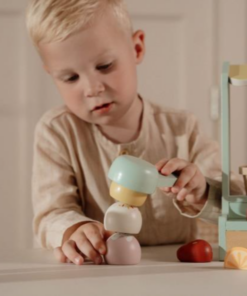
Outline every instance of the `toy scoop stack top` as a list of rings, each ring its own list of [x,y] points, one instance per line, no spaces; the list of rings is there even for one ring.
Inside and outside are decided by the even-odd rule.
[[[134,264],[138,264],[141,258],[141,248],[139,242],[133,235],[140,232],[142,225],[142,217],[138,207],[144,204],[148,194],[153,193],[157,187],[169,187],[173,185],[177,179],[174,175],[166,176],[160,175],[155,166],[141,159],[127,155],[122,155],[115,159],[110,168],[108,176],[112,181],[110,188],[110,194],[117,202],[110,206],[106,212],[104,219],[104,226],[106,230],[116,232],[106,241],[107,249],[107,253],[105,256],[105,261],[109,264],[129,265]]]

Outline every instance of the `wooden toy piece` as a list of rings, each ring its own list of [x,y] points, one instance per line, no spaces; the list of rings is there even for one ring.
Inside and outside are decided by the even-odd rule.
[[[107,252],[105,256],[104,257],[107,264],[116,265],[132,265],[137,264],[140,262],[141,258],[141,248],[139,243],[135,237],[133,236],[119,233],[115,233],[107,239],[106,244],[107,248]]]
[[[138,208],[127,205],[121,202],[117,202],[108,208],[104,217],[104,228],[107,230],[115,232],[125,233],[132,234],[136,234],[140,232],[142,225],[142,217],[140,212]]]
[[[148,194],[152,194],[156,189],[158,187],[171,187],[176,182],[177,178],[176,176],[172,174],[168,176],[164,176],[159,173],[156,167],[152,164],[142,159],[133,156],[127,155],[121,155],[115,159],[110,168],[108,174],[109,179],[113,181],[112,182],[110,188],[110,195],[115,199],[124,203],[134,206],[142,206],[146,199]]]
[[[156,167],[152,164],[140,158],[128,155],[121,155],[114,160],[109,170],[108,175],[109,179],[115,183],[136,192],[142,193],[146,195],[154,193],[157,187],[171,187],[176,182],[177,178],[176,176],[172,174],[168,176],[165,176],[159,173]]]
[[[224,262],[224,267],[227,268],[234,269],[247,270],[247,250],[246,248],[238,247],[233,247],[235,248],[231,248],[226,254]]]
[[[246,219],[247,203],[247,195],[232,195],[230,192],[230,179],[231,175],[230,168],[231,159],[230,148],[230,104],[230,82],[234,86],[247,85],[247,65],[230,65],[229,62],[224,62],[222,69],[221,78],[221,120],[222,132],[221,136],[222,142],[221,146],[222,152],[222,210],[219,219],[219,260],[224,261],[227,250],[228,251],[233,247],[247,247],[247,223]],[[245,172],[245,167],[240,171]]]
[[[126,234],[139,233],[142,225],[142,218],[140,212],[136,207],[142,206],[148,195],[153,193],[157,187],[168,187],[173,186],[177,179],[175,175],[165,176],[160,174],[154,165],[142,159],[128,155],[121,155],[115,159],[110,168],[108,175],[109,179],[113,181],[110,186],[110,196],[119,201],[119,202],[112,205],[107,211],[104,218],[104,226],[106,230],[115,231],[117,232],[108,239],[106,243],[107,247],[107,253],[105,257],[106,263],[111,264],[119,264],[123,265],[130,264],[135,264],[139,263],[141,256],[141,249],[139,243],[135,237]]]
[[[114,199],[122,202],[131,206],[139,207],[139,206],[143,205],[147,197],[147,195],[143,193],[137,192],[122,186],[114,182],[112,182],[110,186],[110,196],[114,198]]]
[[[247,193],[247,166],[243,166],[239,167],[239,172],[242,176],[243,174],[243,176],[245,187],[246,195]]]
[[[232,248],[237,246],[241,246],[242,247],[247,248],[247,231],[239,231],[235,230],[233,231],[230,230],[226,231],[226,239],[227,251],[228,251]]]
[[[231,65],[229,68],[229,79],[231,84],[235,86],[242,86],[247,85],[247,65]]]
[[[177,257],[179,261],[184,262],[192,262],[196,263],[203,262],[211,262],[213,257],[213,253],[211,245],[206,241],[204,240],[199,239],[188,243],[180,247],[177,251]]]

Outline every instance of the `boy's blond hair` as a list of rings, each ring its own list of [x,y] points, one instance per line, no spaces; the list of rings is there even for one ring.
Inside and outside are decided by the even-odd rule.
[[[33,42],[36,47],[42,42],[46,43],[65,40],[69,35],[81,29],[86,27],[99,17],[99,13],[103,13],[104,9],[109,7],[123,29],[132,32],[132,24],[125,4],[123,0],[31,0],[27,8],[27,18],[26,22],[29,33]]]

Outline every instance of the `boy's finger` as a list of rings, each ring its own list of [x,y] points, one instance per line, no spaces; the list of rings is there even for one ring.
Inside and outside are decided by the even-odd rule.
[[[167,193],[170,192],[172,187],[160,187],[158,188]]]
[[[58,261],[62,263],[65,263],[67,259],[62,250],[61,247],[56,247],[58,248],[55,248],[53,252],[55,257],[57,260]]]
[[[191,185],[196,186],[196,182],[192,182],[195,177],[197,172],[196,169],[195,170],[193,166],[187,166],[181,171],[178,178],[173,187],[171,191],[176,194],[181,189],[185,187],[190,190],[194,189]]]
[[[105,230],[104,235],[104,239],[107,240],[110,236],[114,234],[116,232]]]
[[[102,258],[100,254],[97,251],[89,240],[89,239],[93,239],[91,238],[93,237],[89,238],[85,235],[86,236],[80,236],[80,238],[76,240],[76,243],[77,247],[82,253],[96,264],[101,264],[102,262]],[[101,239],[102,241],[102,238]]]
[[[184,160],[177,158],[173,158],[166,162],[166,163],[162,169],[161,168],[161,173],[165,175],[169,175],[174,172],[176,171],[180,171],[185,168],[188,164],[188,162]]]
[[[177,196],[177,200],[181,201],[185,200],[186,197],[189,192],[188,191],[186,188],[184,188],[180,190]]]
[[[105,229],[103,224],[99,223],[98,223],[96,224],[95,224],[99,229],[101,237],[105,240],[107,240],[111,235],[115,233],[114,231],[110,231]]]
[[[168,159],[162,159],[157,163],[155,165],[158,171],[160,171],[164,165],[168,162]]]
[[[98,228],[91,228],[89,229],[85,229],[84,231],[85,235],[95,250],[97,250],[100,254],[104,255],[106,252],[106,248],[104,238],[104,233],[103,233],[101,234]],[[103,231],[104,232],[104,228]]]
[[[77,250],[76,243],[74,241],[70,240],[64,243],[62,247],[62,250],[65,256],[72,262],[77,265],[79,265],[83,264],[84,260],[83,256],[77,252]]]
[[[202,196],[205,192],[207,188],[207,183],[205,179],[201,174],[199,171],[197,171],[194,177],[186,184],[186,188],[189,193],[193,193],[193,191],[196,195],[198,194]]]

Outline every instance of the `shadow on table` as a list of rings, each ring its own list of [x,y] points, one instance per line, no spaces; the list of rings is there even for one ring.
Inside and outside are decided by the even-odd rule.
[[[1,258],[1,262],[2,264],[0,272],[0,283],[19,282],[25,282],[50,280],[81,279],[109,277],[134,276],[157,274],[164,274],[164,280],[166,276],[173,273],[192,273],[205,272],[205,268],[215,270],[220,268],[217,266],[212,266],[205,264],[202,266],[186,263],[181,264],[176,257],[176,249],[174,246],[165,246],[166,250],[164,253],[164,246],[156,247],[149,247],[143,248],[141,264],[129,266],[108,265],[104,264],[100,265],[95,265],[91,262],[85,262],[85,264],[81,266],[77,266],[73,264],[62,264],[55,261],[52,254],[46,251],[41,251],[38,257],[36,251],[33,255],[29,251],[28,256],[18,254],[18,258],[13,255],[12,257]],[[13,267],[10,266],[13,262]],[[4,267],[6,263],[6,269]]]

